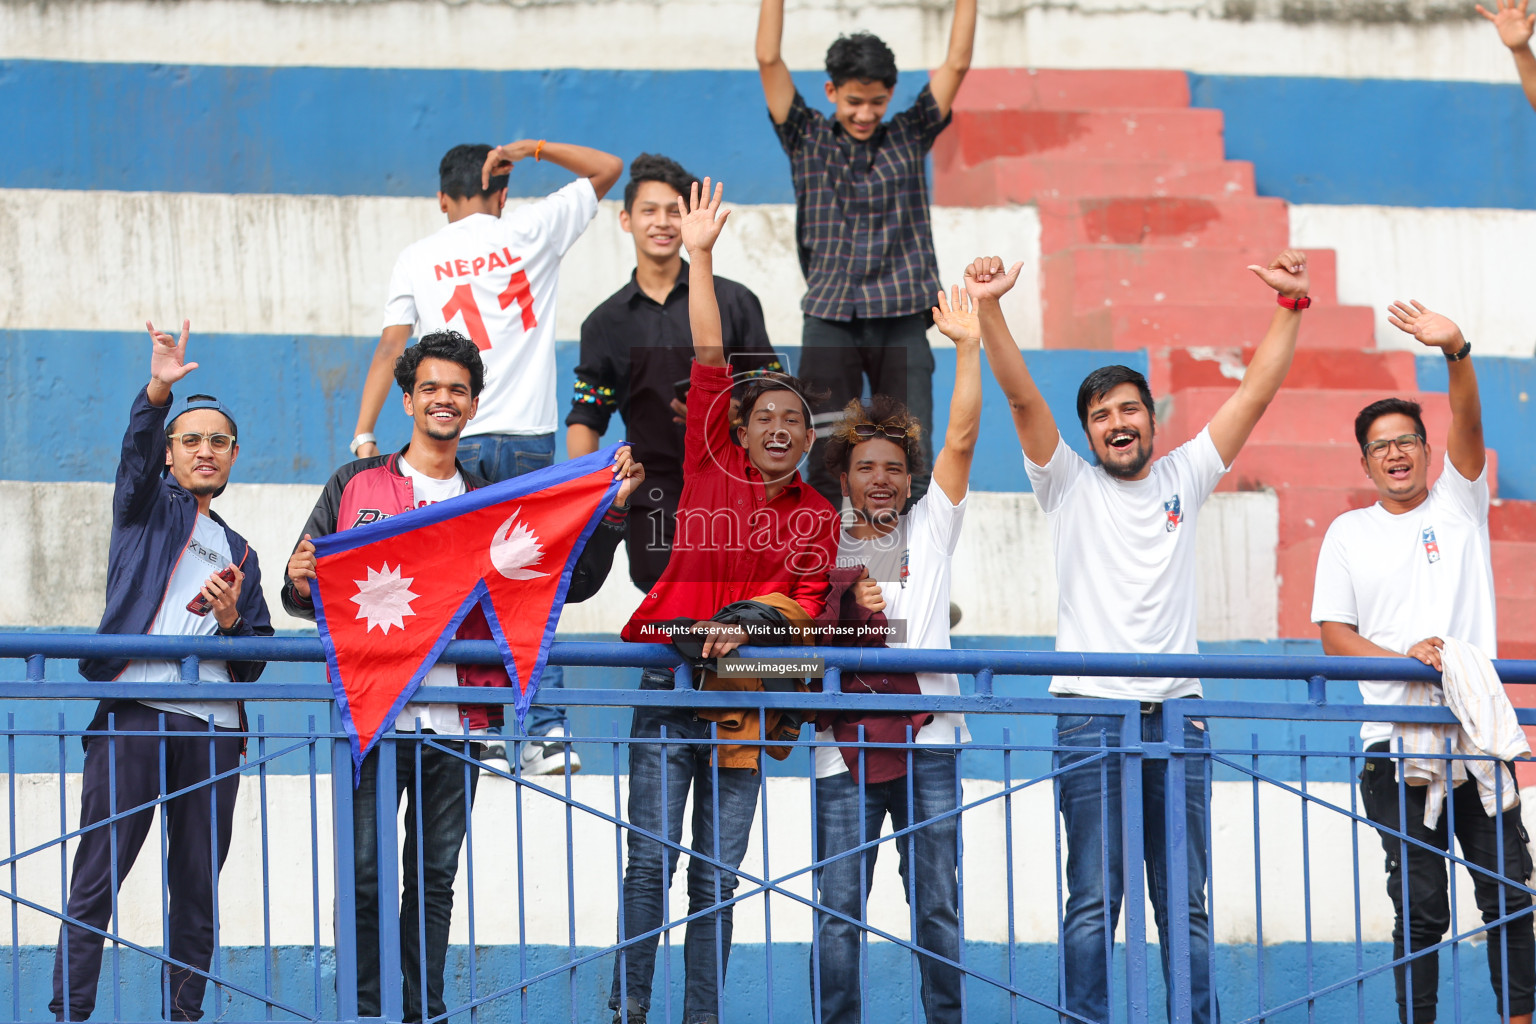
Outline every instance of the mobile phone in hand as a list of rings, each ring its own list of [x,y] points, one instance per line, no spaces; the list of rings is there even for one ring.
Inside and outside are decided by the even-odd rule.
[[[685,378],[674,382],[674,397],[680,402],[686,404],[691,386],[691,379]]]
[[[204,617],[212,610],[212,603],[200,591],[186,606],[186,610],[195,616]],[[218,576],[227,583],[234,583],[236,570],[232,564],[219,571]]]

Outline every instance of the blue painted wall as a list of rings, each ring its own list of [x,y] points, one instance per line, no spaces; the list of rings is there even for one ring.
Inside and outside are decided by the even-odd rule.
[[[1502,498],[1536,500],[1536,452],[1526,441],[1536,429],[1536,361],[1529,358],[1477,356],[1476,362],[1486,444],[1497,451],[1499,493]],[[1448,391],[1448,368],[1441,356],[1425,356],[1415,360],[1420,390],[1441,393]]]
[[[363,379],[376,339],[279,335],[200,335],[190,344],[200,367],[191,384],[228,402],[239,420],[241,449],[233,480],[242,483],[323,483],[347,459]],[[8,443],[0,447],[0,479],[41,481],[112,480],[128,407],[147,376],[146,338],[140,332],[0,331],[0,422]],[[984,366],[983,430],[971,484],[978,490],[1016,491],[1029,489],[1011,419],[1000,390]],[[1067,440],[1086,454],[1086,442],[1075,421],[1076,390],[1084,375],[1110,358],[1105,352],[1041,350],[1025,354],[1045,395],[1060,415]],[[935,351],[936,436],[943,437],[954,379],[953,349]],[[571,395],[579,347],[574,341],[557,345],[557,387],[562,420]],[[383,444],[397,448],[409,438],[409,421],[393,397],[381,418],[378,433]],[[1113,355],[1146,373],[1145,352]],[[622,421],[615,416],[607,436],[612,441],[622,436]],[[564,457],[563,427],[556,433],[560,459]],[[793,365],[798,348],[784,353]]]
[[[793,202],[788,165],[771,128],[756,72],[563,70],[502,72],[439,70],[181,66],[0,60],[0,109],[7,110],[7,145],[0,149],[0,187],[405,196],[435,193],[438,160],[453,144],[544,137],[590,145],[630,158],[644,151],[668,153],[696,174],[723,178],[737,203]],[[563,170],[530,161],[518,165],[509,186],[513,195],[542,195],[571,180]],[[904,73],[894,96],[897,108],[910,102],[928,79],[925,70]],[[824,110],[823,74],[808,71],[795,77],[804,96]]]
[[[695,172],[725,179],[736,202],[792,202],[788,166],[768,123],[757,75],[750,71],[619,71],[570,69],[508,72],[396,69],[179,66],[18,60],[0,62],[0,107],[7,111],[7,146],[0,150],[0,187],[313,194],[422,195],[435,191],[437,160],[459,141],[546,137],[589,143],[629,158],[643,150],[668,152]],[[1225,111],[1228,157],[1254,161],[1260,192],[1300,203],[1368,203],[1415,206],[1536,208],[1536,193],[1524,172],[1536,161],[1536,122],[1518,87],[1477,83],[1190,75],[1194,104]],[[558,169],[530,163],[518,168],[510,185],[515,195],[540,195],[569,179]],[[895,100],[905,105],[926,80],[926,71],[904,73]],[[796,77],[807,99],[823,107],[820,72],[803,72]],[[111,159],[81,159],[85,152],[113,154]]]
[[[1518,86],[1454,82],[1189,75],[1193,105],[1221,109],[1225,115],[1227,158],[1254,162],[1258,192],[1302,204],[1368,204],[1441,207],[1536,208],[1536,191],[1527,172],[1536,160],[1536,118]]]

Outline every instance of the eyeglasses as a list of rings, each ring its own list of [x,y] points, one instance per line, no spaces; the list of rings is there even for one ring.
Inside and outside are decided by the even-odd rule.
[[[186,432],[177,434],[168,434],[168,439],[178,442],[183,450],[190,453],[199,451],[206,439],[212,452],[216,454],[224,454],[230,451],[236,440],[235,436],[227,433],[215,433],[207,434],[195,432]]]
[[[871,439],[881,435],[896,442],[903,442],[907,436],[906,430],[895,426],[880,425],[869,423],[859,423],[851,426],[852,433],[858,438],[864,440]]]
[[[1422,437],[1414,432],[1389,439],[1383,439],[1370,442],[1363,446],[1364,453],[1371,459],[1380,460],[1385,458],[1390,447],[1395,446],[1403,454],[1410,455],[1416,451],[1424,441]]]

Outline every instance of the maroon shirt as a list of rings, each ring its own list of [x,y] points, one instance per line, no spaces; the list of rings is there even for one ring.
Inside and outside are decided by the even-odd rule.
[[[796,600],[813,619],[823,611],[829,589],[828,574],[837,561],[837,516],[827,500],[802,481],[798,471],[771,501],[767,500],[761,475],[752,465],[745,450],[731,441],[730,402],[733,379],[728,368],[705,366],[695,361],[691,368],[683,462],[683,484],[672,551],[666,571],[644,599],[620,635],[628,642],[665,642],[667,637],[644,627],[677,619],[708,620],[724,605],[770,593],[782,593]]]

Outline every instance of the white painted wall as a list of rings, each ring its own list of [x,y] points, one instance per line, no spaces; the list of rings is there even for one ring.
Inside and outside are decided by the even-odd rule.
[[[134,0],[99,0],[73,3],[0,3],[0,58],[212,64],[472,68],[753,68],[756,0],[688,0],[661,5],[644,0],[559,0],[550,3],[516,0],[460,3],[414,0],[370,3],[191,0],[171,4]],[[1515,81],[1513,65],[1489,28],[1463,0],[1419,0],[1391,21],[1380,21],[1381,3],[1353,0],[1317,5],[1321,21],[1282,11],[1303,7],[1265,0],[1246,5],[1218,0],[1021,0],[982,0],[975,58],[977,67],[1165,68],[1237,74]],[[891,44],[902,67],[934,67],[943,60],[952,4],[930,0],[867,0],[855,3],[790,0],[784,50],[792,68],[820,69],[827,44],[841,32],[875,30]]]
[[[377,336],[390,272],[401,249],[445,224],[433,198],[238,195],[0,189],[0,329],[138,330],[146,318],[169,324],[190,317],[195,331]],[[795,248],[792,204],[738,206],[717,250],[716,270],[753,288],[762,302],[771,340],[779,346],[800,344],[803,283]],[[1024,281],[1038,281],[1040,226],[1033,207],[941,208],[933,210],[935,247],[946,282],[957,282],[973,257],[1000,253],[1025,262]],[[564,261],[556,324],[558,338],[575,341],[587,313],[625,283],[635,263],[633,242],[618,226],[619,202],[607,202]],[[1041,346],[1039,288],[1020,287],[1004,302],[1021,347]],[[76,293],[82,268],[94,268],[92,302],[81,302]],[[936,330],[929,333],[935,345],[950,344]]]
[[[517,787],[505,779],[483,779],[474,808],[476,941],[488,945],[516,943],[522,911],[529,943],[565,945],[569,932],[567,860],[548,851],[573,851],[576,891],[575,931],[577,944],[608,945],[616,932],[618,874],[613,823],[578,808],[568,831],[563,802],[530,790],[522,799],[523,835],[534,838],[517,864]],[[1345,815],[1314,803],[1310,810],[1310,842],[1302,845],[1299,799],[1267,785],[1259,798],[1265,943],[1304,942],[1309,909],[1316,942],[1354,942],[1357,900],[1364,942],[1389,942],[1392,921],[1378,837],[1368,828],[1353,829]],[[333,882],[329,777],[317,779],[318,848],[312,852],[308,777],[269,775],[267,809],[272,943],[311,945],[318,896],[321,945],[332,942]],[[965,780],[964,797],[974,807],[963,814],[966,931],[972,942],[1008,941],[1006,821],[999,780]],[[1216,782],[1212,798],[1215,935],[1220,943],[1253,943],[1257,935],[1253,849],[1254,798],[1248,782]],[[1016,942],[1056,942],[1054,807],[1049,783],[1018,789],[1012,797],[1012,876]],[[220,880],[221,940],[226,946],[263,944],[262,875],[261,806],[253,775],[243,777],[230,856]],[[811,845],[809,793],[805,779],[771,778],[766,785],[771,830],[767,850],[775,881],[793,894],[808,898]],[[119,905],[126,938],[154,944],[160,939],[160,858],[147,849],[121,891]],[[38,774],[17,776],[17,851],[39,846],[59,836],[58,777]],[[871,906],[873,926],[904,937],[909,929],[893,849],[887,844],[879,856]],[[56,844],[18,861],[18,894],[53,910],[60,906],[60,858]],[[775,941],[810,942],[811,911],[790,897],[773,896],[772,933]],[[571,778],[573,799],[615,816],[613,777],[578,775]],[[757,895],[736,906],[735,942],[762,943],[765,935],[765,900]],[[57,923],[41,912],[19,911],[19,942],[47,945],[57,941]],[[451,942],[467,943],[470,875],[464,858],[457,881]],[[761,811],[741,869],[743,894],[765,873]],[[1479,921],[1467,872],[1457,871],[1459,928],[1471,928]],[[1326,782],[1308,788],[1320,799],[1347,810],[1350,785]],[[78,821],[80,775],[67,775],[66,818],[72,829]],[[683,863],[671,892],[670,913],[677,918],[687,914]],[[1351,841],[1358,841],[1359,891],[1351,869]],[[9,813],[7,779],[0,775],[0,813]],[[1523,799],[1528,827],[1536,826],[1536,801]],[[528,899],[520,908],[516,878],[520,866]],[[1311,868],[1311,903],[1304,898],[1303,866]],[[627,805],[627,777],[620,777],[618,808]],[[312,885],[311,855],[319,856],[319,885]],[[563,780],[543,780],[563,793]],[[158,820],[148,842],[158,846]]]
[[[1391,301],[1415,299],[1455,320],[1483,354],[1531,356],[1536,349],[1536,317],[1525,299],[1536,276],[1536,212],[1511,210],[1302,205],[1291,207],[1291,242],[1295,246],[1338,249],[1338,295],[1341,303],[1372,306],[1377,312],[1376,340],[1379,347],[1427,351],[1386,321],[1386,310]]]
[[[104,594],[111,485],[106,483],[41,483],[0,481],[0,520],[13,525],[0,533],[0,564],[12,566],[25,585],[0,588],[0,627],[93,627],[99,622]],[[1055,634],[1057,594],[1049,528],[1032,494],[973,492],[954,568],[953,598],[965,612],[961,632],[968,635],[1037,636]],[[1199,635],[1202,640],[1269,639],[1277,636],[1276,548],[1278,531],[1278,502],[1269,491],[1214,494],[1202,516],[1198,550],[1201,562]],[[262,562],[264,588],[277,629],[313,628],[310,623],[283,614],[278,595],[287,557],[321,489],[313,485],[232,485],[217,503],[221,517],[251,542]],[[638,604],[641,596],[629,579],[622,545],[606,585],[592,600],[566,608],[559,628],[566,633],[616,633]]]

